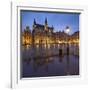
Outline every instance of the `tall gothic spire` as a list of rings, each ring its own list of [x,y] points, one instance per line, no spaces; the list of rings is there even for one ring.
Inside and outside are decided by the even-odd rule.
[[[34,23],[33,23],[35,26],[36,22],[35,17],[34,19]]]
[[[45,18],[45,25],[49,24],[47,22],[47,18]]]

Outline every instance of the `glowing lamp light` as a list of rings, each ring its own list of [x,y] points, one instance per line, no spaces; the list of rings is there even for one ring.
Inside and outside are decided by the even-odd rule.
[[[65,30],[66,33],[69,34],[70,30],[71,29],[67,26]]]

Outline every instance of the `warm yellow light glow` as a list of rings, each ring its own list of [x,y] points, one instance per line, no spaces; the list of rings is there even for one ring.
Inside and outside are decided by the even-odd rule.
[[[48,44],[48,50],[50,48],[50,44]]]
[[[66,32],[68,35],[70,31],[69,27],[68,30],[67,28],[65,32]]]
[[[62,41],[58,41],[59,44],[63,42]]]
[[[50,48],[51,45],[54,45],[55,48],[55,44],[58,44],[58,48],[60,44],[68,44],[66,43],[71,44],[75,44],[79,45],[79,39],[77,38],[70,38],[67,43],[66,39],[61,38],[63,39],[59,38],[57,38],[55,39],[50,37],[37,35],[34,37],[34,43],[38,49],[39,45],[44,45],[45,49],[46,47],[49,48]],[[28,35],[22,35],[22,45],[30,45],[26,47],[29,47],[32,43],[32,37],[29,33]],[[67,29],[66,32],[69,33],[70,29]]]

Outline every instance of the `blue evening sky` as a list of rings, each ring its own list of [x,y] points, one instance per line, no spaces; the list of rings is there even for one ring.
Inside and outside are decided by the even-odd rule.
[[[25,26],[29,26],[32,31],[32,27],[34,19],[35,17],[36,23],[41,24],[45,25],[43,24],[45,23],[45,19],[46,17],[48,22],[48,26],[52,27],[51,26],[53,25],[55,33],[57,31],[61,31],[65,30],[66,26],[69,26],[71,30],[71,33],[73,33],[77,31],[79,31],[79,14],[77,13],[58,13],[52,12],[54,13],[46,12],[40,12],[26,11],[21,11],[22,21],[22,31],[27,27]]]

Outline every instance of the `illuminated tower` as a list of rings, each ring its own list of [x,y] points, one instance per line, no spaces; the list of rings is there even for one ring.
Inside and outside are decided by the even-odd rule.
[[[33,27],[33,31],[35,29],[36,25],[36,20],[34,18]]]
[[[48,27],[47,18],[45,20],[45,31],[48,31]]]
[[[46,38],[45,43],[46,41],[46,45],[47,47],[48,39],[48,27],[47,18],[45,18],[45,26],[44,27]]]

